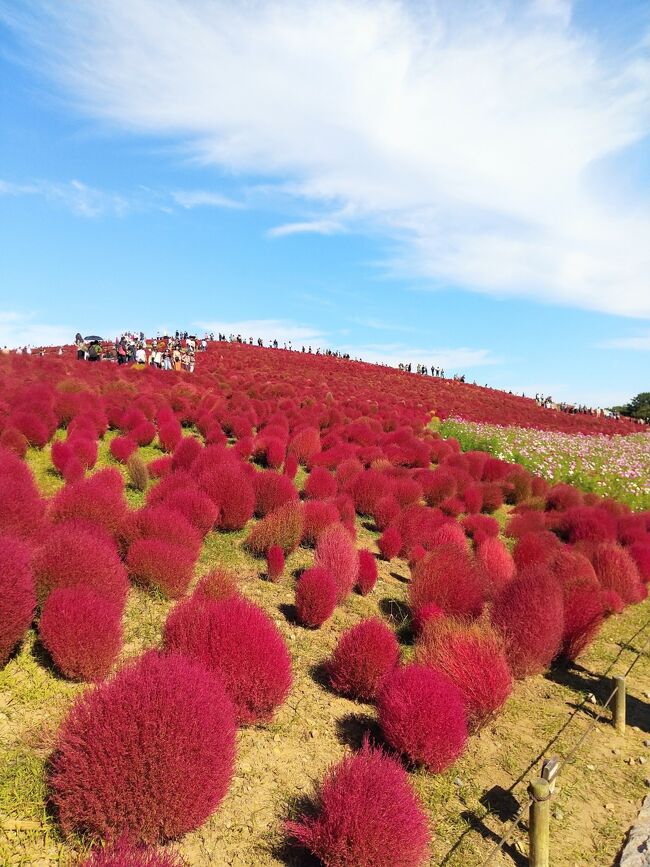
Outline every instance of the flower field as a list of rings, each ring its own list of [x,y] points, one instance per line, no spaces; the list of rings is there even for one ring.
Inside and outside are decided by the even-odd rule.
[[[449,418],[442,424],[440,431],[443,435],[455,437],[464,450],[475,449],[485,450],[501,459],[518,463],[552,483],[567,482],[585,491],[616,499],[638,510],[650,509],[650,432],[608,437],[602,434],[590,435],[579,433],[572,434],[553,431],[542,431],[528,428],[468,422],[460,418]]]
[[[508,823],[502,797],[523,798],[532,758],[549,745],[562,754],[576,738],[575,707],[588,692],[602,699],[601,672],[648,619],[646,598],[650,581],[650,512],[581,488],[474,447],[454,420],[442,424],[448,438],[431,428],[432,413],[451,418],[465,396],[474,415],[502,415],[534,426],[543,416],[573,441],[588,432],[613,445],[629,425],[592,417],[565,416],[498,393],[335,358],[216,342],[198,357],[194,374],[55,357],[0,356],[0,864],[23,865],[310,865],[376,867],[479,865]],[[557,802],[555,864],[611,863],[643,789],[643,763],[623,761],[644,751],[650,662],[643,654],[630,684],[630,730],[624,745],[601,734],[588,753],[563,771]],[[512,863],[508,846],[493,863]]]

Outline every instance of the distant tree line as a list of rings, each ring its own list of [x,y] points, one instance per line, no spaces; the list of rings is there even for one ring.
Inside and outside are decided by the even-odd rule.
[[[624,416],[643,420],[647,423],[650,423],[650,391],[648,392],[641,392],[626,405],[612,408],[615,411]]]

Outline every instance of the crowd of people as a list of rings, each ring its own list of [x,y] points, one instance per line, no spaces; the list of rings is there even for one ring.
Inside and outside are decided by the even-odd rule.
[[[570,414],[583,414],[598,417],[607,417],[617,419],[621,417],[618,411],[611,409],[599,408],[594,408],[581,404],[572,404],[565,402],[556,403],[551,396],[545,396],[541,394],[535,394],[535,402],[541,407],[558,411]]]
[[[157,334],[154,338],[146,338],[144,332],[126,332],[116,338],[114,342],[108,346],[99,336],[82,337],[81,333],[77,333],[75,341],[78,360],[115,362],[119,365],[126,364],[150,365],[160,369],[194,372],[197,352],[206,350],[209,340],[215,339],[213,334],[198,338],[194,335],[177,330],[173,336]]]

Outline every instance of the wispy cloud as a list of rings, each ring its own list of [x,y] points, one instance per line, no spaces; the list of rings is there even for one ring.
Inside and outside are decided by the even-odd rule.
[[[217,192],[209,190],[189,190],[185,191],[179,190],[171,193],[172,199],[183,208],[190,209],[197,207],[205,207],[228,208],[239,209],[245,206],[241,203]]]
[[[20,197],[27,196],[36,196],[41,197],[51,202],[60,204],[79,216],[87,218],[94,218],[108,214],[120,217],[126,215],[131,209],[131,203],[123,195],[107,192],[90,186],[78,180],[74,179],[63,183],[40,180],[23,183],[16,183],[0,180],[0,196]]]
[[[262,0],[246,4],[162,0],[25,0],[19,5],[0,0],[1,14],[31,48],[33,61],[67,89],[86,112],[129,131],[181,139],[204,163],[282,184],[309,207],[322,206],[324,216],[276,227],[275,235],[328,230],[332,209],[347,209],[349,217],[338,222],[381,232],[400,248],[392,264],[435,285],[463,286],[479,292],[514,296],[638,317],[650,317],[650,206],[647,199],[625,200],[617,186],[616,162],[650,133],[650,67],[647,31],[617,57],[591,33],[576,29],[571,3],[560,0],[496,0],[490,3],[411,3],[404,0],[311,0]]]
[[[443,347],[412,346],[400,343],[382,343],[378,344],[351,344],[334,347],[355,357],[360,357],[367,362],[386,364],[397,367],[399,363],[411,363],[414,369],[419,364],[443,368],[447,374],[462,373],[481,367],[497,365],[503,363],[503,359],[494,355],[489,349],[461,347],[457,348]]]
[[[311,233],[315,234],[328,235],[338,233],[344,230],[343,226],[340,222],[326,219],[286,223],[270,228],[266,234],[270,237],[281,237],[298,234],[306,234]]]
[[[39,312],[0,311],[0,346],[12,348],[27,346],[50,346],[65,345],[73,342],[76,330],[68,326],[45,323],[39,320]]]
[[[256,341],[259,336],[267,343],[271,340],[277,339],[279,343],[291,341],[295,343],[302,342],[318,344],[319,340],[322,346],[327,346],[327,339],[322,330],[312,326],[283,319],[259,319],[255,320],[221,321],[199,321],[194,324],[204,331],[219,333],[225,333],[227,337],[231,334],[240,335],[247,341],[251,336]]]
[[[598,344],[599,348],[639,351],[650,351],[650,332],[639,335],[616,338],[605,340]]]
[[[400,324],[396,322],[391,322],[372,317],[354,317],[351,321],[365,328],[376,330],[405,333],[415,333],[419,330],[411,326]]]

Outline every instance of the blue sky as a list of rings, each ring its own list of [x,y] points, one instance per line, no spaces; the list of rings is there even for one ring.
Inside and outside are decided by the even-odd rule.
[[[595,404],[619,403],[650,386],[650,14],[643,2],[414,2],[339,0],[227,3],[216,0],[12,0],[0,0],[0,344],[60,342],[78,330],[113,334],[125,329],[210,328],[339,348],[372,360],[436,363],[482,383]]]

